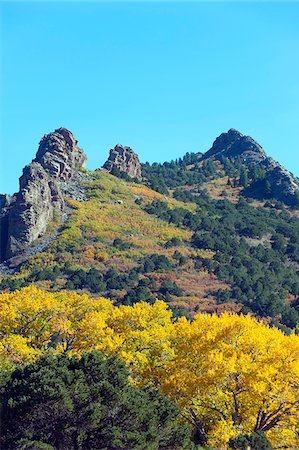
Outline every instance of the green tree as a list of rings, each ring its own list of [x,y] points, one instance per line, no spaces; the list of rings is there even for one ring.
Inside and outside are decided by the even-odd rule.
[[[273,448],[271,444],[263,432],[255,432],[249,435],[240,435],[236,438],[232,438],[229,443],[231,449],[236,450],[270,450]]]
[[[18,450],[31,448],[63,450],[104,449],[141,449],[191,448],[189,437],[189,428],[178,424],[179,410],[167,399],[151,389],[139,390],[128,383],[128,374],[124,365],[116,358],[104,359],[98,352],[86,353],[80,360],[63,355],[56,358],[49,356],[43,357],[35,363],[18,369],[13,373],[7,383],[2,401],[2,423],[1,442],[2,448]]]
[[[247,171],[245,167],[242,167],[240,173],[240,185],[244,187],[244,188],[248,187],[248,178]]]
[[[264,189],[265,197],[268,198],[272,196],[272,186],[269,180],[265,180],[264,185]]]

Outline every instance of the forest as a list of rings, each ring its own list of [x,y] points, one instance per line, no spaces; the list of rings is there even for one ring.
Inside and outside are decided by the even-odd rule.
[[[2,420],[1,444],[8,449],[38,448],[49,449],[59,448],[170,449],[211,447],[239,449],[278,448],[283,440],[285,448],[297,448],[299,408],[298,401],[299,337],[294,334],[288,336],[276,328],[268,326],[249,315],[224,314],[220,316],[199,313],[192,322],[184,318],[174,318],[166,303],[161,301],[153,303],[139,302],[131,306],[114,306],[110,300],[67,292],[49,293],[30,286],[13,293],[0,293],[1,410]]]
[[[49,225],[48,234],[61,225],[61,231],[45,250],[34,254],[13,273],[0,275],[0,340],[1,448],[9,450],[42,449],[165,450],[193,449],[254,450],[288,448],[299,448],[298,404],[299,368],[299,224],[296,209],[272,198],[270,189],[261,202],[244,194],[255,186],[262,186],[264,174],[257,169],[247,170],[237,161],[206,162],[199,166],[197,154],[187,154],[183,159],[165,164],[142,165],[147,181],[143,184],[115,170],[114,174],[86,172],[82,185],[88,198],[85,202],[67,199],[71,214],[63,226],[54,220]],[[212,194],[219,178],[233,196]]]

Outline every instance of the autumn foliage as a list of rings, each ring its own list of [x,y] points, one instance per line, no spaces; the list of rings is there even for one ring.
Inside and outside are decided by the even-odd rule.
[[[282,441],[287,448],[299,448],[296,430],[299,417],[299,337],[294,334],[287,336],[277,329],[268,327],[252,317],[225,313],[221,316],[198,314],[192,322],[183,318],[173,320],[165,302],[157,301],[152,305],[143,302],[130,306],[114,306],[111,301],[103,298],[94,299],[88,296],[65,291],[54,293],[42,291],[33,285],[19,291],[0,294],[0,355],[2,372],[6,373],[18,365],[33,361],[44,354],[79,356],[90,350],[98,350],[106,357],[117,356],[125,362],[129,370],[132,383],[140,386],[155,385],[181,408],[183,418],[194,425],[196,439],[202,444],[208,443],[218,448],[226,448],[230,439],[242,434],[264,432],[273,445],[278,446]]]

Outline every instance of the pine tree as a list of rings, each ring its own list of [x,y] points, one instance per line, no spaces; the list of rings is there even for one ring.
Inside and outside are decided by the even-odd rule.
[[[248,178],[247,171],[243,166],[241,169],[240,175],[240,179],[239,181],[240,185],[244,187],[245,189],[248,185]]]
[[[266,180],[265,183],[265,197],[267,197],[267,198],[272,196],[272,188],[271,184],[269,180]]]

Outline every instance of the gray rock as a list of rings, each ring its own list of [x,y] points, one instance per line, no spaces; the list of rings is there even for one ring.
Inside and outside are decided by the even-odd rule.
[[[82,185],[82,183],[96,180],[96,177],[93,176],[92,173],[80,172],[76,172],[70,180],[60,183],[61,191],[64,197],[69,197],[77,201],[81,202],[88,201],[89,197],[86,190]]]
[[[83,167],[85,167],[87,158],[84,152],[77,145],[78,142],[70,131],[64,128],[59,128],[52,133],[45,135],[39,143],[39,148],[36,155],[35,161],[40,163],[51,177],[59,179],[61,181],[69,180],[77,170]]]
[[[49,177],[46,171],[39,163],[34,162],[23,169],[23,174],[20,179],[20,189],[15,203],[9,214],[7,250],[7,257],[9,258],[20,251],[43,234],[46,230],[47,225],[53,216],[53,209],[51,191],[49,184]]]
[[[137,178],[135,179],[142,180],[141,171],[141,165],[138,156],[130,147],[126,147],[119,144],[114,147],[115,148],[110,150],[109,158],[102,167],[110,172],[115,168],[125,173],[132,178]]]
[[[246,136],[234,129],[230,129],[227,133],[222,133],[214,142],[212,148],[203,155],[202,159],[206,159],[212,156],[218,158],[221,156],[232,158],[240,156],[247,165],[250,165],[258,163],[266,159],[267,157],[266,153],[263,149],[255,140],[248,136]]]
[[[40,142],[36,157],[31,164],[26,166],[20,179],[20,189],[14,200],[1,197],[0,219],[2,243],[1,248],[1,261],[6,260],[21,252],[26,253],[27,248],[45,233],[49,222],[54,215],[62,217],[65,209],[64,196],[66,192],[66,184],[71,183],[79,169],[85,166],[87,158],[82,149],[77,146],[77,142],[71,132],[64,128],[59,128],[52,133],[45,135]]]

